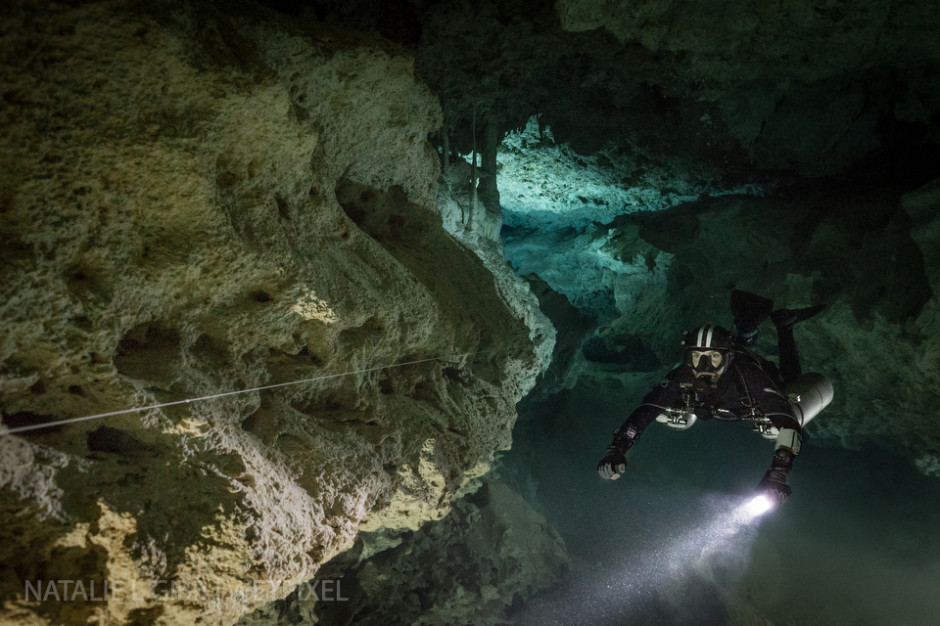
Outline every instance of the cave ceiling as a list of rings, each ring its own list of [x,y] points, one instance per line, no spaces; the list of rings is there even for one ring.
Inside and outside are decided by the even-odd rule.
[[[471,151],[473,125],[495,124],[502,133],[522,126],[532,114],[551,127],[557,139],[588,155],[610,142],[640,146],[664,154],[683,154],[723,165],[730,176],[737,170],[787,171],[814,178],[842,172],[860,160],[889,151],[919,149],[937,144],[940,103],[940,44],[934,34],[940,25],[940,8],[933,2],[882,3],[875,0],[844,2],[834,0],[763,2],[758,0],[702,2],[689,5],[668,0],[604,2],[581,0],[536,1],[490,0],[359,2],[278,0],[280,10],[382,35],[412,50],[419,74],[440,97],[448,129],[458,150]]]

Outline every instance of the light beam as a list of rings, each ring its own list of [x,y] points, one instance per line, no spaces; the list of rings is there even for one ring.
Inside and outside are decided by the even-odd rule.
[[[774,500],[766,494],[761,493],[754,497],[740,507],[739,511],[750,520],[761,516],[775,508],[776,504]]]

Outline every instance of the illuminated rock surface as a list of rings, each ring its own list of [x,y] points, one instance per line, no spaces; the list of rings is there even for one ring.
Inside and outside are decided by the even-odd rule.
[[[455,494],[488,470],[494,451],[509,447],[515,407],[541,366],[522,322],[512,316],[482,262],[443,231],[433,192],[439,166],[424,140],[441,122],[437,101],[413,75],[411,57],[389,43],[332,29],[299,29],[271,12],[247,6],[233,12],[164,2],[141,12],[132,3],[106,2],[77,7],[29,2],[4,9],[3,209],[2,402],[5,424],[14,427],[297,380],[312,382],[25,433],[0,439],[5,610],[55,622],[231,622],[254,606],[281,597],[354,541],[360,528],[416,528],[449,512]],[[135,583],[134,593],[119,589],[107,603],[49,602],[18,606],[24,581],[51,578]]]

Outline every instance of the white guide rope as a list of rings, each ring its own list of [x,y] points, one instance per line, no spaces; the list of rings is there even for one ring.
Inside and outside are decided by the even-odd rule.
[[[471,355],[475,353],[473,352],[448,356],[442,356],[357,370],[268,385],[169,402],[67,419],[7,429],[3,429],[0,424],[0,435],[13,434],[79,422],[92,420],[119,415],[139,412],[219,398],[324,380],[377,371],[438,360],[455,359]]]

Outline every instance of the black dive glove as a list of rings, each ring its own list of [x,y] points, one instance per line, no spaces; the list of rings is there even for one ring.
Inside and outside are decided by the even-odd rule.
[[[800,441],[799,434],[792,430],[784,430],[782,435],[778,436],[778,440],[786,434],[790,439],[788,444],[780,445],[775,449],[770,469],[765,473],[756,490],[769,496],[778,505],[782,504],[793,492],[787,482],[788,472],[793,464],[800,447]]]
[[[793,492],[787,482],[788,474],[801,448],[801,437],[799,432],[791,428],[782,428],[779,433],[770,468],[765,474],[757,487],[757,491],[771,498],[776,505],[781,505]]]
[[[791,495],[792,491],[787,482],[787,472],[782,469],[772,468],[766,472],[764,476],[758,485],[757,490],[767,495],[774,501],[776,505],[780,505]]]
[[[614,433],[614,439],[607,449],[607,453],[598,464],[598,473],[603,479],[616,480],[626,469],[626,453],[636,442],[639,436],[639,432],[634,425],[629,425]]]
[[[626,451],[612,445],[608,447],[608,454],[604,456],[598,464],[597,468],[600,476],[605,479],[612,480],[617,480],[625,470],[626,466],[626,461],[625,457]]]

